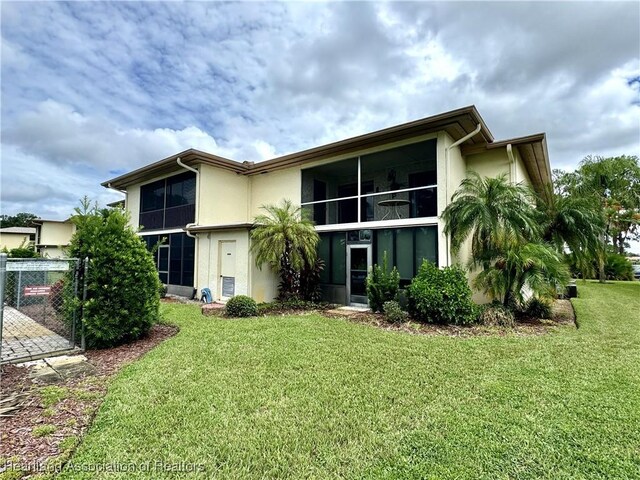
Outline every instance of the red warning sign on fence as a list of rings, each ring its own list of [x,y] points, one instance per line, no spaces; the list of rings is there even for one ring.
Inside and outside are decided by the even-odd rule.
[[[51,290],[51,286],[24,286],[24,297],[31,296],[46,296],[50,295]]]

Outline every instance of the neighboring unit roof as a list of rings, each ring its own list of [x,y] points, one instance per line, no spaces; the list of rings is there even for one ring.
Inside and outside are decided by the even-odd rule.
[[[70,223],[70,218],[63,220],[39,219],[38,219],[31,221],[31,224],[36,225],[41,225],[44,223]]]
[[[4,228],[0,228],[0,233],[7,234],[34,234],[36,233],[36,229],[31,227],[8,227]]]
[[[480,125],[480,131],[461,145],[463,152],[467,149],[477,152],[493,148],[506,147],[507,142],[517,146],[535,186],[551,180],[549,162],[544,134],[540,134],[506,141],[495,142],[493,136],[474,105],[440,114],[347,139],[257,163],[249,162],[239,162],[196,150],[190,149],[102,183],[106,188],[123,189],[130,185],[174,172],[180,168],[177,164],[178,157],[185,165],[207,164],[245,175],[259,174],[349,153],[414,137],[423,134],[444,130],[456,141],[471,133]]]

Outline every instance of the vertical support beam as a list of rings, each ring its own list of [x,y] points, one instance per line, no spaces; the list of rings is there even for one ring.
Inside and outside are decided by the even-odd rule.
[[[73,268],[74,272],[73,289],[73,297],[74,303],[78,297],[78,292],[79,272],[81,265],[81,260],[76,260]],[[70,341],[70,348],[74,348],[75,346],[76,329],[77,317],[77,308],[74,308],[72,315],[72,323],[71,327],[72,329]]]
[[[81,347],[84,352],[86,347],[85,338],[85,333],[84,310],[84,306],[86,302],[87,297],[88,281],[89,257],[84,258],[84,275],[83,282],[84,280],[83,291],[82,308],[82,312],[80,320],[81,324]]]
[[[17,294],[16,305],[16,309],[20,308],[21,293],[22,285],[22,270],[20,270],[19,272],[18,270]]]
[[[4,308],[5,293],[6,279],[6,274],[7,254],[3,253],[0,256],[0,353],[1,355],[2,345],[3,320]]]

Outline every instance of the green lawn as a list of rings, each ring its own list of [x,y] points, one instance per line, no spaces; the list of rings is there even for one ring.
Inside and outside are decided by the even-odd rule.
[[[118,374],[89,432],[72,460],[79,469],[94,464],[145,464],[158,461],[170,464],[203,464],[204,474],[182,473],[183,478],[488,478],[572,479],[583,478],[640,478],[640,283],[588,284],[579,283],[580,298],[575,301],[580,328],[563,327],[545,336],[464,338],[430,337],[383,331],[372,327],[314,315],[233,320],[200,317],[198,307],[165,305],[165,318],[180,325],[182,332]],[[139,471],[102,475],[111,478],[181,478],[180,474],[158,471]],[[61,478],[102,478],[96,473],[66,472]]]

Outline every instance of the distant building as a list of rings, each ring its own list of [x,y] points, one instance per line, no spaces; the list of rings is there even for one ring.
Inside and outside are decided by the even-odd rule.
[[[5,228],[0,228],[0,249],[5,249],[9,250],[22,247],[32,247],[35,239],[36,229],[31,227],[9,227]]]

